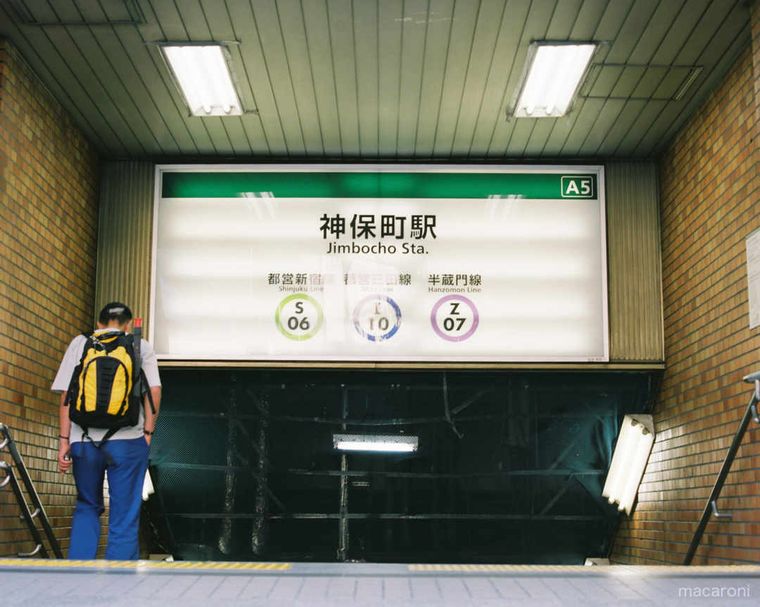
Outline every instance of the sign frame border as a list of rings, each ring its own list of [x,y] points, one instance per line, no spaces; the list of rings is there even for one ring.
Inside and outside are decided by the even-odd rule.
[[[592,173],[596,175],[597,197],[583,200],[599,200],[601,235],[603,355],[596,357],[510,357],[499,359],[491,357],[444,360],[432,360],[428,357],[410,357],[396,360],[378,359],[355,359],[343,357],[295,357],[291,356],[259,358],[197,357],[179,357],[156,353],[159,361],[186,363],[212,361],[220,364],[246,362],[254,364],[267,364],[274,367],[298,363],[304,367],[323,367],[327,363],[374,366],[388,364],[418,368],[422,365],[459,365],[463,368],[476,368],[480,365],[550,364],[563,363],[590,365],[610,363],[610,339],[606,196],[604,164],[461,164],[399,163],[265,163],[259,164],[211,163],[155,164],[154,189],[151,229],[151,256],[148,340],[153,344],[155,333],[156,279],[159,204],[162,197],[163,174],[171,172],[215,172],[226,173],[249,172],[356,172],[489,173],[545,173],[562,174]],[[579,200],[559,197],[558,200]]]

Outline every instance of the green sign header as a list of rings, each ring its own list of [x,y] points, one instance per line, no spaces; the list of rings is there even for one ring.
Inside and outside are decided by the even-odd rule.
[[[598,196],[597,177],[595,173],[518,173],[432,172],[428,171],[402,172],[243,172],[214,171],[182,172],[168,171],[163,173],[161,194],[163,198],[226,198],[249,197],[304,198],[392,198],[411,199],[440,198],[467,199],[502,198],[544,199],[594,199]]]

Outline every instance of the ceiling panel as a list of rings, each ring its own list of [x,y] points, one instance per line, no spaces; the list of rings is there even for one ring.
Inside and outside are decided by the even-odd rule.
[[[287,138],[281,114],[275,99],[271,77],[262,50],[261,42],[258,35],[258,25],[254,17],[252,7],[248,2],[225,3],[233,30],[234,40],[242,40],[245,32],[245,42],[234,46],[233,54],[241,68],[234,73],[238,82],[238,89],[243,95],[246,110],[259,113],[246,115],[243,119],[244,125],[248,126],[253,154],[287,156],[292,144]]]
[[[396,126],[396,138],[395,155],[402,157],[408,157],[414,154],[416,146],[417,123],[419,115],[421,89],[424,73],[425,48],[429,26],[427,15],[427,0],[407,0],[403,6],[400,53],[401,61],[398,80],[398,120]]]
[[[508,145],[515,131],[527,133],[534,120],[506,120],[507,111],[513,105],[524,69],[529,45],[533,40],[545,38],[548,26],[559,3],[548,0],[537,0],[529,3],[529,9],[516,45],[509,60],[510,67],[509,71],[504,73],[506,77],[504,89],[504,96],[496,114],[493,118],[493,126],[486,153],[487,157],[502,157],[507,155]]]
[[[420,92],[418,105],[414,110],[414,135],[415,147],[413,151],[416,157],[432,157],[437,135],[438,118],[441,105],[445,76],[449,59],[450,43],[455,5],[454,0],[447,0],[436,3],[427,20],[425,35],[425,51],[423,64],[418,68],[417,75],[420,79]]]
[[[650,156],[657,154],[727,72],[737,55],[749,42],[749,11],[741,0],[48,0],[6,0],[0,3],[0,35],[10,39],[106,158],[195,156],[358,159],[387,158],[496,159],[500,158]],[[529,43],[540,39],[602,41],[580,94],[568,116],[555,119],[516,119],[508,117],[523,75]],[[156,43],[182,41],[227,41],[232,70],[245,113],[241,116],[192,118]],[[681,100],[672,100],[695,66],[703,68]]]
[[[643,110],[640,118],[641,136],[622,141],[616,149],[616,154],[642,155],[653,149],[661,148],[661,142],[670,140],[684,120],[696,109],[698,105],[720,81],[730,68],[738,54],[747,44],[743,36],[736,33],[747,27],[747,6],[743,3],[735,3],[725,2],[720,8],[730,7],[728,11],[707,11],[707,20],[700,21],[704,25],[695,29],[687,43],[679,52],[676,62],[709,65],[690,91],[690,95],[677,104],[662,104]],[[702,40],[701,44],[695,41]]]
[[[597,51],[594,61],[600,63],[604,62],[610,47],[614,42],[625,22],[634,5],[634,0],[621,0],[613,2],[609,2],[597,7],[599,11],[596,26],[588,38],[606,42]],[[569,139],[572,144],[579,131],[576,126],[584,104],[584,99],[577,99],[571,112],[566,116],[560,119],[554,120],[544,147],[539,151],[540,155],[559,156],[569,153],[564,149]],[[587,84],[593,85],[593,77],[592,82]]]

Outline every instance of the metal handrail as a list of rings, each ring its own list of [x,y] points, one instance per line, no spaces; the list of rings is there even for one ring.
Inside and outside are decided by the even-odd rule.
[[[691,564],[711,516],[717,519],[732,519],[732,514],[718,511],[717,501],[734,460],[750,422],[760,423],[760,418],[758,414],[758,403],[760,403],[760,371],[743,377],[743,381],[747,383],[754,383],[755,385],[752,396],[727,453],[722,466],[706,504],[696,530],[689,547],[683,563],[685,565]]]
[[[12,466],[6,462],[0,462],[0,468],[6,473],[6,478],[2,486],[9,484],[12,490],[21,510],[21,514],[20,518],[24,520],[35,542],[36,548],[30,553],[18,553],[18,556],[35,555],[41,552],[43,557],[47,558],[48,554],[42,543],[42,539],[38,529],[35,525],[27,503],[24,497]]]
[[[5,472],[6,478],[0,484],[0,488],[10,484],[21,510],[21,518],[25,521],[36,544],[35,548],[32,552],[19,554],[19,556],[33,556],[40,553],[47,558],[48,554],[43,544],[41,535],[34,521],[35,517],[39,519],[51,550],[56,558],[63,559],[63,554],[41,501],[13,439],[9,429],[5,424],[0,423],[0,448],[8,450],[14,465],[4,462],[0,462],[0,468]],[[21,489],[14,467],[17,471],[26,492],[30,498],[34,510],[30,509]]]

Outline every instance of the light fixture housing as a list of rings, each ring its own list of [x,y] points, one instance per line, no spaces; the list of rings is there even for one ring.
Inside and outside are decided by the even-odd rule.
[[[190,110],[191,114],[197,116],[224,116],[241,115],[243,111],[227,61],[227,51],[224,45],[216,43],[175,43],[161,45],[161,49]]]
[[[646,465],[648,461],[655,438],[653,418],[650,414],[625,415],[620,431],[602,494],[612,504],[618,503],[618,509],[630,515]]]
[[[392,435],[339,434],[333,434],[333,444],[335,448],[340,451],[396,453],[408,453],[417,451],[419,440],[417,436]]]
[[[527,68],[513,112],[514,117],[543,118],[557,118],[566,114],[586,74],[597,46],[595,42],[555,42],[543,41],[530,44],[527,62]]]

